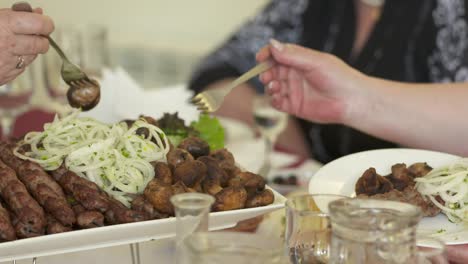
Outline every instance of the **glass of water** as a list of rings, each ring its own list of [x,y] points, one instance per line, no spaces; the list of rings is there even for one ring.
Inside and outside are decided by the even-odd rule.
[[[336,200],[348,198],[345,196],[330,194],[313,194],[309,195],[301,195],[290,198],[286,203],[286,219],[285,246],[290,258],[291,263],[297,264],[328,263],[330,255],[331,225],[328,209],[328,204]]]
[[[203,193],[184,193],[171,196],[170,201],[174,207],[176,218],[176,264],[187,264],[191,263],[188,255],[188,251],[186,244],[187,239],[199,232],[207,232],[209,227],[209,218],[210,208],[214,201],[214,197]]]
[[[282,131],[286,128],[288,117],[286,113],[278,111],[271,106],[269,97],[264,95],[258,95],[254,100],[254,118],[256,127],[265,141],[265,155],[263,164],[259,172],[260,175],[266,177],[271,169],[271,164],[270,155],[273,149],[273,147],[278,137]]]
[[[187,246],[189,254],[188,256],[189,264],[238,264],[242,263],[259,264],[287,264],[288,262],[283,253],[282,242],[279,238],[266,236],[258,234],[235,232],[199,232],[189,237],[185,242]]]
[[[332,237],[330,263],[338,264],[353,263],[371,264],[378,263],[386,264],[409,263],[418,263],[417,258],[418,256],[416,244],[416,228],[422,216],[420,208],[410,204],[401,202],[369,199],[359,199],[353,198],[334,201],[329,204],[330,216],[332,227]]]
[[[30,106],[30,100],[33,93],[33,74],[30,66],[23,73],[14,80],[0,87],[0,125],[2,129],[0,134],[0,138],[7,138],[11,137],[12,130],[14,122],[17,116],[29,110]]]

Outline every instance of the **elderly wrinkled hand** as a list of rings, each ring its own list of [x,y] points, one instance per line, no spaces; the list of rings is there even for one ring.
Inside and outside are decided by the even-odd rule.
[[[49,43],[46,37],[53,32],[54,28],[53,21],[48,17],[42,14],[42,9],[36,8],[33,13],[13,11],[9,9],[0,9],[0,86],[14,79],[23,72],[26,67],[38,56],[36,55],[46,53],[49,47]]]

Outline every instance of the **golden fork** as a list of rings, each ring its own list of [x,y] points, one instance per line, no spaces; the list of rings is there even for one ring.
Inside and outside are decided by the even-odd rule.
[[[75,108],[80,108],[84,111],[87,111],[95,107],[100,102],[100,84],[95,80],[90,78],[76,65],[69,60],[61,49],[50,36],[46,36],[50,44],[57,52],[62,59],[63,62],[61,70],[62,79],[70,86],[67,92],[67,98],[71,106]],[[33,12],[33,10],[30,4],[26,2],[18,2],[12,5],[12,11]]]
[[[257,65],[236,79],[228,85],[224,87],[217,89],[212,89],[204,91],[195,95],[191,100],[192,103],[196,105],[198,110],[202,112],[213,112],[217,110],[221,105],[224,100],[225,96],[231,92],[235,88],[241,84],[246,82],[252,78],[262,73],[271,68],[274,64],[270,59]]]

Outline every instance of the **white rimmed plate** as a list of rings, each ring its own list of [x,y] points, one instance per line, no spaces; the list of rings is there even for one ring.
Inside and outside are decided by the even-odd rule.
[[[391,171],[391,166],[396,163],[405,163],[409,165],[416,162],[426,162],[433,168],[442,166],[450,163],[460,158],[454,155],[432,151],[412,149],[387,149],[367,151],[353,154],[335,160],[325,165],[314,175],[309,183],[309,193],[323,193],[338,194],[350,196],[354,196],[355,183],[365,170],[373,166],[380,175],[388,175]],[[440,214],[435,217],[424,217],[421,221],[418,227],[418,234],[437,237],[449,245],[464,244],[468,244],[468,225],[461,223],[455,224],[450,222],[445,215]]]

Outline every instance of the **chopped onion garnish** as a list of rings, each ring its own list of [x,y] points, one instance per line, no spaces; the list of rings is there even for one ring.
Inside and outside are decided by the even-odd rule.
[[[101,188],[116,199],[129,206],[135,194],[139,194],[143,192],[146,186],[154,177],[154,170],[150,161],[165,161],[169,148],[169,142],[161,129],[142,120],[136,120],[130,128],[123,122],[112,125],[108,125],[90,118],[78,117],[80,111],[76,111],[62,119],[55,117],[54,121],[45,125],[43,132],[29,132],[14,151],[15,155],[21,158],[37,162],[47,171],[58,169],[64,161],[66,168],[95,183]],[[29,145],[31,150],[23,153],[18,150],[24,145]],[[149,133],[136,133],[139,128]]]
[[[428,198],[445,213],[451,222],[468,222],[468,159],[464,158],[450,165],[439,168],[433,170],[423,177],[415,178],[417,190],[423,195]]]

